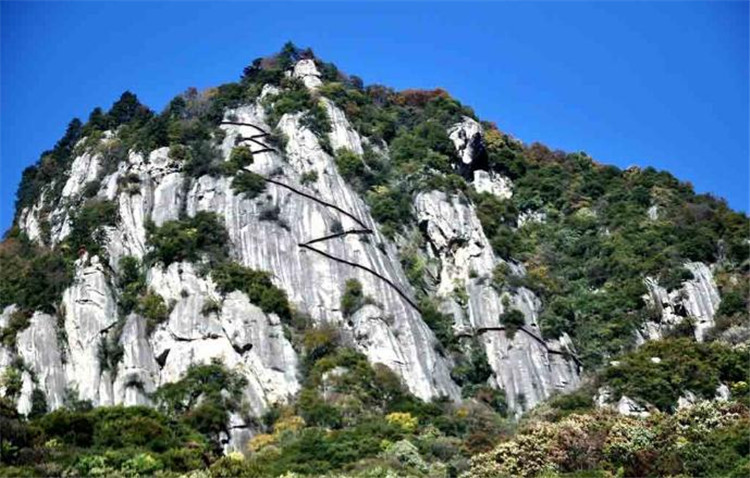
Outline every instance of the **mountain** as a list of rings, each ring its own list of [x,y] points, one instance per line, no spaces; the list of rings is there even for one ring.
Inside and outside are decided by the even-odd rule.
[[[16,429],[2,462],[34,468],[36,474],[168,474],[208,467],[212,476],[315,474],[376,466],[400,476],[503,476],[624,467],[632,474],[702,472],[681,454],[664,467],[643,471],[649,455],[615,453],[581,464],[573,459],[572,443],[559,444],[568,457],[537,468],[510,464],[509,452],[532,464],[524,440],[561,435],[559,420],[575,411],[583,422],[636,427],[633,416],[653,414],[684,422],[676,408],[712,411],[733,435],[710,442],[729,457],[708,470],[748,465],[747,451],[728,452],[748,418],[747,360],[750,329],[748,318],[748,218],[662,171],[601,165],[583,153],[552,151],[540,144],[527,145],[482,120],[443,90],[392,90],[345,74],[306,51],[287,44],[279,54],[253,61],[237,83],[180,94],[160,113],[152,112],[128,91],[107,111],[96,108],[85,123],[73,119],[62,139],[25,172],[18,191],[15,220],[0,249],[0,367],[3,371],[3,419]],[[519,419],[535,423],[508,441]],[[557,460],[551,451],[538,459]]]

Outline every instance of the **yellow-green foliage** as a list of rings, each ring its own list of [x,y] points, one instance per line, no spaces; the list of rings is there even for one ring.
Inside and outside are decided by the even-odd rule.
[[[750,439],[750,412],[747,407],[736,403],[704,401],[679,411],[673,415],[656,413],[646,418],[639,418],[620,415],[612,411],[601,410],[581,415],[571,415],[556,423],[533,421],[527,424],[510,440],[500,443],[490,451],[472,457],[470,470],[462,478],[478,478],[514,476],[523,477],[548,476],[587,470],[609,476],[623,473],[627,476],[723,476],[729,474],[740,476],[747,467],[750,454],[747,444]]]
[[[409,432],[415,431],[418,425],[418,419],[407,412],[403,413],[399,412],[394,412],[389,414],[385,417],[387,422],[392,425],[398,426],[400,428],[404,431]]]

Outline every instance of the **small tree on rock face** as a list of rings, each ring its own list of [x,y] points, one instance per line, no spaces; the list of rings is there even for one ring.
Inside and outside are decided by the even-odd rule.
[[[514,336],[516,331],[525,324],[525,319],[523,313],[516,309],[512,309],[501,314],[500,318],[500,322],[505,328],[508,338],[512,340]]]
[[[360,308],[364,305],[364,297],[361,283],[356,279],[348,279],[345,284],[345,290],[341,300],[341,309],[344,316],[349,317]]]
[[[225,432],[230,413],[240,412],[243,392],[248,380],[238,373],[227,369],[218,359],[213,359],[210,364],[192,365],[187,371],[183,378],[178,381],[164,385],[155,392],[154,398],[159,407],[167,414],[184,421],[202,433],[218,447],[221,433]]]

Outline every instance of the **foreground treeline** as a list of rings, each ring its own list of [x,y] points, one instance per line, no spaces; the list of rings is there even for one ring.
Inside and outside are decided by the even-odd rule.
[[[246,414],[242,398],[243,379],[217,362],[192,367],[182,380],[159,388],[152,396],[155,407],[92,407],[71,393],[64,408],[48,413],[38,406],[28,418],[18,416],[12,399],[3,398],[0,428],[1,476],[155,476],[258,477],[287,475],[384,477],[397,476],[431,477],[580,476],[746,476],[750,469],[750,390],[746,381],[748,353],[716,344],[703,345],[683,339],[653,342],[597,375],[576,393],[558,396],[516,421],[505,416],[503,406],[490,391],[459,403],[444,401],[424,403],[408,393],[394,374],[384,367],[370,365],[362,355],[341,343],[333,328],[311,328],[300,339],[305,346],[303,388],[291,403],[276,407],[255,421],[256,433],[243,450],[224,455],[222,448],[231,413]],[[607,385],[617,397],[624,394],[642,403],[652,403],[647,417],[626,416],[594,406],[595,389]],[[730,385],[732,401],[709,400],[719,382]],[[677,399],[686,390],[694,390],[696,404],[677,410]],[[650,359],[659,355],[659,365]]]

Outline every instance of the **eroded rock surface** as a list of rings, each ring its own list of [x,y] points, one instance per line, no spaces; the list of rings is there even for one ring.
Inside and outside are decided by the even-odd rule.
[[[641,332],[643,339],[654,340],[661,339],[666,331],[686,320],[692,320],[696,340],[702,341],[707,330],[714,326],[714,317],[720,303],[720,295],[711,270],[707,265],[699,262],[691,262],[684,265],[692,274],[693,278],[684,282],[679,289],[668,291],[659,285],[655,279],[646,277],[645,282],[649,292],[644,298],[657,312],[660,316],[660,321],[656,322],[650,321],[644,324]]]

